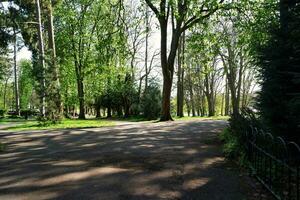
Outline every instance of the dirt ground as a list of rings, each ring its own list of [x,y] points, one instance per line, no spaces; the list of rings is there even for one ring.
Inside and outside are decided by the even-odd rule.
[[[7,145],[7,150],[0,154],[0,200],[12,200],[81,199],[120,200],[158,200],[162,199],[175,200],[240,200],[247,199],[241,183],[238,171],[228,162],[223,157],[220,143],[217,138],[217,134],[226,126],[226,121],[197,120],[193,121],[184,121],[153,123],[136,123],[119,125],[114,127],[83,129],[54,130],[52,131],[0,132],[0,140]]]

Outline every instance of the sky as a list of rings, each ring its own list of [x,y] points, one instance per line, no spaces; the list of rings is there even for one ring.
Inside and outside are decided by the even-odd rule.
[[[23,47],[17,54],[17,61],[20,61],[22,59],[31,59],[31,51],[29,51],[27,47]]]

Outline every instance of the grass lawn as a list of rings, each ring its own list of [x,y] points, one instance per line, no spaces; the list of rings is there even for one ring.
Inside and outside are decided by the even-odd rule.
[[[57,129],[76,128],[89,128],[98,127],[113,126],[116,124],[112,121],[106,120],[86,119],[88,120],[67,119],[63,119],[60,123],[54,124],[49,124],[43,125],[41,124],[37,121],[21,121],[25,123],[23,123],[13,126],[6,128],[6,130],[43,130],[48,129],[46,130],[53,129]]]
[[[114,126],[117,122],[113,122],[116,121],[126,121],[130,122],[151,121],[156,121],[160,119],[154,120],[148,120],[144,118],[141,116],[133,116],[125,119],[123,118],[113,118],[109,120],[102,118],[104,119],[88,119],[84,120],[72,119],[65,119],[60,122],[61,123],[53,124],[48,124],[44,125],[39,123],[38,121],[31,119],[32,120],[16,119],[11,119],[3,118],[5,119],[0,119],[0,125],[12,124],[13,125],[3,129],[1,130],[45,130],[56,129],[79,128],[90,128],[110,126]],[[230,118],[227,116],[201,117],[190,117],[186,116],[181,118],[177,117],[173,117],[174,121],[189,120],[196,120],[194,119],[203,120],[227,120]]]
[[[7,124],[13,122],[25,122],[30,120],[26,120],[22,118],[0,118],[0,124]]]

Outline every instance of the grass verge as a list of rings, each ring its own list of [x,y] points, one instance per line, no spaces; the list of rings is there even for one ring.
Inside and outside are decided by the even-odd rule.
[[[59,129],[78,128],[93,128],[98,127],[113,126],[116,124],[112,121],[106,120],[97,120],[93,119],[87,120],[67,119],[65,119],[60,122],[61,123],[41,125],[38,121],[30,121],[26,122],[26,121],[22,124],[17,125],[6,128],[5,130],[43,130],[48,129],[46,130],[53,129]]]

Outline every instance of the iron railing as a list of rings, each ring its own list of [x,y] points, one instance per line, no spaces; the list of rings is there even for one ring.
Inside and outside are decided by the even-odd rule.
[[[246,130],[246,151],[248,160],[250,164],[251,171],[262,184],[279,200],[300,200],[300,190],[299,186],[300,182],[299,178],[300,168],[300,148],[296,143],[292,142],[287,142],[280,137],[275,137],[270,134],[252,127],[251,126],[247,132]]]

